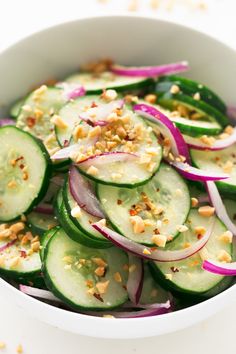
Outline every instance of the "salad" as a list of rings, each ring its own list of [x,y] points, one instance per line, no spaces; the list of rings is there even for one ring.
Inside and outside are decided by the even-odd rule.
[[[233,238],[236,234],[236,129],[233,125],[232,111],[217,94],[203,84],[184,77],[179,74],[189,69],[188,62],[183,62],[150,67],[128,67],[117,65],[108,59],[84,65],[79,71],[61,81],[52,80],[35,88],[11,107],[9,117],[0,119],[0,273],[3,278],[24,293],[55,306],[89,315],[110,318],[132,318],[159,315],[186,307],[218,294],[233,284],[236,273],[233,250]]]

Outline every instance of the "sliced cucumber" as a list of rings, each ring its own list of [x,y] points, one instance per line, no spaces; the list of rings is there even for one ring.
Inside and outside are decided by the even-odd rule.
[[[157,140],[153,132],[150,132],[150,128],[142,119],[132,112],[126,109],[125,113],[131,117],[131,127],[135,128],[136,126],[142,127],[142,139],[137,140],[134,153],[137,155],[137,159],[126,161],[117,161],[109,163],[105,163],[98,166],[96,175],[94,175],[91,170],[82,164],[78,164],[77,166],[81,173],[96,182],[111,185],[129,188],[134,188],[140,185],[147,183],[152,177],[158,169],[162,158],[162,149]],[[126,147],[125,143],[111,150],[111,152],[124,151],[126,152]],[[150,148],[153,153],[149,155]],[[148,161],[145,160],[146,156]]]
[[[74,309],[96,309],[98,310],[114,308],[121,305],[127,301],[128,296],[125,287],[127,282],[128,274],[124,269],[128,261],[127,255],[122,251],[114,247],[105,250],[101,250],[85,247],[71,240],[61,228],[50,240],[45,251],[44,273],[46,283],[49,289],[59,298]],[[96,276],[95,271],[99,265],[99,261],[106,264],[103,276]],[[120,274],[122,281],[118,283],[114,278],[114,274],[118,272]]]
[[[97,185],[97,193],[102,206],[114,228],[120,233],[136,242],[149,245],[153,245],[152,236],[159,231],[162,235],[175,237],[179,234],[178,225],[183,225],[189,213],[190,205],[190,198],[188,188],[182,177],[172,168],[165,164],[161,164],[159,171],[156,174],[146,185],[133,189],[127,189],[101,185]],[[152,224],[137,231],[132,223],[132,215],[138,215],[143,219],[148,221]]]
[[[31,240],[23,242],[23,237],[26,235],[31,235],[32,240],[36,235],[32,229],[25,227],[15,234],[14,233],[15,238],[13,239],[11,238],[14,232],[12,231],[9,237],[1,238],[0,242],[0,274],[16,279],[23,278],[27,278],[37,275],[41,270],[41,262],[39,254],[39,249],[34,251],[31,250],[32,245]],[[0,233],[12,230],[11,228],[16,226],[22,222],[18,221],[14,224],[4,224],[0,225]],[[1,250],[6,244],[9,244],[9,247]]]
[[[223,250],[232,256],[232,244],[221,241],[219,237],[227,230],[223,223],[216,217],[207,218],[199,215],[197,210],[193,209],[189,215],[187,224],[189,228],[189,230],[183,233],[172,243],[168,244],[167,249],[172,250],[180,249],[196,241],[197,236],[194,230],[196,226],[201,226],[207,229],[214,218],[215,222],[212,234],[206,246],[199,252],[185,260],[173,262],[155,262],[151,263],[152,268],[157,278],[164,283],[166,287],[177,291],[195,295],[211,296],[215,295],[217,291],[222,291],[223,287],[221,283],[224,278],[223,276],[213,274],[202,269],[202,262],[204,258],[207,258],[217,260],[220,252]],[[226,282],[228,287],[228,282]]]
[[[71,214],[73,209],[78,205],[72,196],[70,192],[69,186],[68,182],[67,182],[64,187],[63,198],[64,196],[64,201],[68,214],[73,222],[81,232],[81,233],[89,236],[90,238],[104,242],[104,244],[109,244],[110,246],[110,242],[105,239],[102,235],[91,226],[94,223],[98,222],[100,219],[88,213],[83,209],[82,208],[80,209],[81,215],[78,217],[73,217]]]
[[[40,253],[40,257],[43,262],[44,256],[44,252],[47,245],[52,236],[57,232],[60,227],[58,226],[55,227],[49,230],[44,232],[44,233],[41,237],[40,241],[41,241]]]
[[[58,147],[57,142],[55,138],[52,134],[54,130],[54,125],[51,121],[52,116],[58,112],[61,107],[65,104],[66,100],[63,94],[63,90],[58,88],[50,87],[44,85],[39,88],[31,93],[26,99],[23,105],[17,118],[17,126],[23,130],[28,132],[44,141],[49,151],[55,149],[55,147]]]
[[[16,101],[12,106],[10,110],[10,114],[12,118],[17,118],[18,114],[19,115],[21,108],[24,103],[25,100],[23,99],[19,99],[21,100]]]
[[[41,235],[42,234],[46,231],[49,230],[57,225],[58,225],[58,223],[54,215],[49,215],[40,213],[33,211],[28,215],[27,216],[27,222],[29,225],[31,227],[37,232]]]
[[[1,143],[0,160],[0,221],[9,221],[14,219],[27,212],[36,204],[41,200],[47,190],[50,176],[50,159],[46,150],[41,142],[37,140],[29,134],[13,126],[7,126],[0,128],[0,139]]]
[[[126,77],[114,74],[110,72],[104,72],[99,74],[83,73],[77,73],[70,76],[65,80],[67,83],[80,84],[86,89],[87,93],[91,93],[95,94],[100,93],[105,89],[114,89],[117,91],[128,91],[140,89],[149,87],[154,85],[154,80],[149,78]]]
[[[188,78],[173,75],[168,76],[159,77],[156,89],[157,92],[169,92],[172,86],[173,85],[177,85],[182,93],[192,96],[199,92],[201,100],[214,107],[220,111],[224,114],[226,113],[226,105],[220,97],[205,85],[199,83]]]
[[[66,142],[67,143],[71,141],[73,131],[76,125],[78,125],[80,121],[79,116],[82,112],[84,112],[86,108],[91,107],[92,102],[100,103],[101,101],[99,97],[100,96],[96,96],[92,95],[94,96],[87,96],[81,97],[75,100],[68,103],[60,109],[59,114],[59,115],[65,124],[65,127],[61,128],[57,127],[55,129],[57,140],[60,146],[64,147]]]
[[[227,210],[228,214],[230,218],[236,226],[236,201],[234,200],[228,199],[224,199],[224,204]]]
[[[191,157],[193,162],[195,166],[204,170],[218,173],[218,172],[222,173],[223,172],[229,174],[230,177],[224,180],[216,182],[217,185],[220,191],[224,193],[236,195],[236,144],[233,145],[223,150],[217,151],[206,151],[208,152],[196,150],[191,150]]]
[[[169,295],[167,291],[162,288],[154,279],[151,274],[149,268],[147,264],[145,264],[144,267],[144,277],[142,293],[140,299],[139,303],[142,304],[165,303],[169,298]]]
[[[162,106],[174,111],[180,106],[184,106],[190,113],[198,113],[199,115],[198,120],[206,121],[215,123],[218,122],[220,126],[225,127],[229,122],[228,117],[213,107],[201,100],[196,100],[189,96],[182,94],[183,93],[172,94],[168,92],[158,96],[158,103]]]

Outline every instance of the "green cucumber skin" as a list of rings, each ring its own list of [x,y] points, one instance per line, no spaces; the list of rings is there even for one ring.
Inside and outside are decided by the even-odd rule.
[[[42,272],[44,276],[44,280],[48,289],[51,290],[54,295],[60,299],[66,304],[75,310],[91,310],[91,308],[89,307],[80,306],[75,304],[63,295],[57,288],[54,284],[47,270],[46,262],[44,262],[42,268]],[[46,259],[49,252],[50,242],[51,242],[53,238],[51,238],[47,244],[45,251],[45,258],[43,259]],[[121,305],[120,303],[112,307],[109,307],[109,311],[110,310],[117,308],[123,304],[125,302],[128,300],[128,293],[126,301],[122,301]],[[92,307],[93,312],[94,311],[101,311],[101,312],[105,310],[104,308],[98,307],[99,308]]]
[[[209,289],[205,292],[201,293],[188,290],[182,288],[177,286],[172,282],[171,281],[166,279],[165,277],[153,262],[149,262],[150,271],[153,277],[162,287],[168,291],[172,291],[174,295],[180,298],[192,299],[197,301],[206,299],[212,297],[225,290],[232,284],[233,278],[234,277],[225,277],[216,285]]]
[[[15,101],[11,107],[10,112],[10,114],[11,118],[16,119],[20,111],[22,105],[24,104],[25,100],[26,99],[20,99],[16,101]]]
[[[22,279],[29,280],[30,282],[30,279],[40,274],[41,270],[41,268],[38,269],[34,271],[28,272],[19,272],[15,270],[9,270],[0,268],[0,275],[3,276],[9,277],[11,279],[18,280],[18,281]]]
[[[227,117],[215,108],[211,106],[203,101],[199,100],[195,100],[191,97],[180,93],[174,94],[172,94],[169,92],[166,93],[162,94],[157,98],[157,102],[161,105],[165,106],[169,106],[164,103],[167,101],[178,101],[182,104],[187,104],[206,113],[208,115],[213,118],[220,124],[224,127],[228,125],[229,121]]]
[[[44,145],[40,140],[28,133],[16,127],[12,126],[6,126],[0,128],[1,130],[4,129],[14,129],[21,132],[21,133],[25,134],[25,136],[29,137],[34,140],[34,141],[39,147],[43,154],[46,164],[46,168],[43,181],[42,180],[41,188],[38,195],[32,202],[28,209],[23,212],[27,214],[33,210],[34,206],[38,205],[41,200],[43,199],[47,192],[50,183],[50,179],[52,174],[52,166],[50,157]],[[20,215],[19,215],[14,218],[10,220],[8,220],[0,219],[1,222],[7,222],[14,221],[18,219]]]
[[[41,261],[43,261],[44,257],[44,253],[46,246],[50,239],[60,228],[60,226],[55,226],[55,227],[43,233],[43,234],[40,239],[41,243],[40,254]]]
[[[112,245],[111,243],[100,241],[94,238],[93,238],[86,233],[84,232],[72,221],[64,204],[62,204],[60,211],[60,217],[59,221],[61,225],[70,238],[74,241],[88,247],[105,249],[111,247]]]
[[[219,110],[221,113],[226,114],[227,109],[226,105],[220,97],[214,92],[206,86],[199,83],[188,78],[172,75],[170,76],[164,76],[159,78],[156,87],[156,92],[164,92],[169,91],[172,85],[175,84],[178,86],[183,93],[192,96],[197,92],[200,94],[201,100],[208,104],[209,104]]]
[[[222,129],[213,128],[209,128],[197,127],[189,126],[182,124],[179,122],[174,122],[174,124],[178,127],[181,132],[182,133],[193,137],[197,137],[203,135],[212,135],[212,136],[220,134],[222,131]]]
[[[80,234],[82,235],[84,242],[88,239],[88,241],[91,241],[90,245],[85,243],[84,243],[85,246],[89,246],[93,247],[100,246],[97,248],[108,248],[112,246],[111,242],[105,239],[104,240],[100,239],[97,238],[88,232],[84,229],[82,227],[78,221],[70,215],[70,208],[67,197],[66,192],[67,187],[67,183],[65,182],[63,189],[63,203],[61,208],[64,208],[64,211],[66,211],[68,217],[72,224],[74,224]],[[75,239],[73,240],[81,243],[81,242]],[[65,221],[65,213],[63,216]],[[67,235],[70,237],[70,234]]]

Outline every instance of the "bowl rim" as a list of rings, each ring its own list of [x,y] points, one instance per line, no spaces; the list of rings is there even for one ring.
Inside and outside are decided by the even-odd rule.
[[[180,310],[160,316],[156,316],[143,318],[118,319],[104,318],[73,312],[59,308],[36,299],[23,293],[5,280],[0,277],[0,286],[4,287],[9,296],[16,299],[15,301],[19,307],[24,310],[27,308],[31,315],[46,322],[68,331],[81,334],[87,336],[105,338],[139,338],[149,337],[172,332],[184,328],[201,321],[220,310],[227,304],[227,299],[233,299],[236,292],[236,285],[233,285],[227,289],[213,297],[202,302]],[[11,50],[15,50],[19,46],[39,35],[49,32],[64,26],[69,26],[81,22],[87,22],[97,20],[102,21],[111,18],[115,18],[119,20],[126,18],[137,21],[144,20],[173,25],[198,34],[204,37],[206,37],[228,49],[236,56],[236,50],[228,44],[226,44],[221,40],[219,40],[212,35],[205,32],[172,20],[161,18],[155,15],[149,14],[142,15],[138,14],[119,13],[115,14],[111,13],[109,14],[101,14],[83,17],[47,26],[26,36],[4,48],[0,52],[0,57],[8,54]],[[140,325],[145,326],[145,324],[154,328],[150,334],[140,334],[141,329]],[[165,325],[163,330],[155,331],[155,327],[168,322],[174,324],[169,328]],[[140,328],[135,332],[130,333],[129,328],[134,324]],[[177,326],[176,323],[179,322],[180,318],[184,319],[188,318],[187,323]],[[198,313],[202,315],[189,320],[189,315]],[[88,330],[91,324],[94,327],[90,334]],[[65,323],[60,326],[58,322],[66,319]],[[40,316],[32,312],[41,312]],[[79,326],[70,325],[72,322]],[[95,328],[100,329],[102,326],[102,330],[101,329],[96,332]],[[47,312],[51,314],[49,320]],[[38,309],[35,311],[36,305]],[[113,328],[111,332],[111,325]]]

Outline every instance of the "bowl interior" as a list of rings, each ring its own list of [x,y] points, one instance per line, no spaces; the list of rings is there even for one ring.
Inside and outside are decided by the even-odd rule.
[[[137,65],[149,65],[167,63],[184,60],[188,60],[192,70],[186,75],[213,87],[229,104],[234,102],[234,87],[236,72],[236,55],[234,51],[223,44],[201,33],[176,24],[149,18],[128,16],[109,16],[94,18],[84,19],[50,28],[29,37],[10,48],[0,55],[0,116],[6,115],[9,104],[27,93],[32,86],[39,84],[50,78],[60,79],[76,70],[80,64],[95,59],[103,57],[109,57],[122,64]],[[223,293],[205,302],[175,313],[152,318],[125,320],[114,320],[94,318],[64,311],[39,302],[20,293],[2,280],[0,280],[2,295],[10,297],[13,301],[36,317],[64,329],[78,333],[97,337],[124,338],[145,337],[170,332],[190,325],[205,318],[215,312],[229,300],[235,296],[235,286],[229,289]]]

